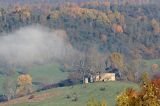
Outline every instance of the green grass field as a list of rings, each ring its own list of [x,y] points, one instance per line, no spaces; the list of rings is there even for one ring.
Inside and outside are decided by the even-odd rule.
[[[39,82],[47,84],[54,83],[56,83],[62,80],[65,80],[67,78],[68,74],[67,72],[62,72],[60,69],[59,65],[55,64],[45,64],[47,65],[43,65],[35,66],[33,67],[28,70],[30,75],[32,76],[33,80],[33,82]],[[0,94],[4,94],[3,93],[2,87],[5,80],[5,78],[6,76],[0,74]],[[11,78],[16,81],[18,74],[17,72],[16,75],[15,75]],[[33,86],[36,88],[39,86]]]
[[[55,64],[48,64],[46,65],[38,66],[30,68],[29,70],[29,74],[32,75],[33,79],[34,82],[38,82],[49,83],[56,83],[67,78],[68,74],[67,72],[62,72],[60,69],[59,65]]]
[[[151,69],[152,64],[158,64],[160,66],[160,59],[154,59],[152,60],[143,60],[143,61],[147,67],[148,71],[152,70]],[[159,68],[160,71],[160,67]]]
[[[115,104],[116,97],[119,93],[127,88],[131,87],[135,89],[137,89],[139,88],[137,84],[129,82],[121,82],[115,81],[117,82],[99,82],[90,84],[89,83],[85,89],[84,85],[77,85],[72,88],[72,87],[57,88],[48,90],[44,92],[39,92],[42,93],[47,93],[45,92],[54,93],[59,93],[60,95],[52,97],[47,98],[47,99],[41,101],[28,103],[24,103],[12,105],[9,106],[86,106],[86,103],[89,98],[93,97],[100,100],[103,98],[105,98],[107,101],[108,106],[114,106]],[[74,92],[75,93],[76,93],[78,97],[78,100],[76,101],[72,101]],[[103,87],[105,87],[105,91],[102,91],[99,89]],[[66,98],[67,95],[70,95],[71,97],[70,99]]]

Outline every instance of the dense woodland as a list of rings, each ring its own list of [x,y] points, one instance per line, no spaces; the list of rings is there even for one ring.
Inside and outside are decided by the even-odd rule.
[[[3,36],[7,33],[11,33],[23,27],[35,24],[45,26],[49,28],[54,31],[60,29],[66,31],[66,39],[68,39],[69,43],[68,47],[80,52],[84,53],[85,55],[81,57],[76,56],[69,59],[64,59],[62,63],[64,66],[62,71],[72,71],[68,78],[72,79],[76,83],[83,79],[85,73],[94,74],[98,72],[96,71],[102,70],[104,71],[108,64],[106,63],[108,62],[116,64],[121,71],[123,71],[122,74],[127,77],[126,79],[131,81],[135,81],[135,73],[139,71],[141,67],[146,67],[141,65],[138,60],[142,60],[159,59],[160,57],[160,8],[158,4],[154,3],[134,4],[130,3],[126,3],[118,5],[109,2],[104,0],[100,2],[96,1],[84,2],[77,2],[78,0],[75,2],[63,2],[64,0],[57,2],[50,0],[47,3],[42,0],[39,4],[38,2],[33,3],[32,0],[26,2],[22,2],[16,3],[12,5],[8,4],[4,5],[0,5],[0,35]],[[19,91],[21,91],[21,85],[23,89],[23,84],[19,84]],[[29,79],[29,85],[32,80],[28,74]],[[24,75],[22,79],[28,78]],[[11,66],[9,70],[14,69]],[[70,68],[70,62],[72,65]]]
[[[126,3],[117,5],[111,2],[105,1],[101,1],[79,2],[80,3],[74,2],[60,2],[53,4],[49,4],[49,0],[42,5],[41,2],[38,5],[37,3],[29,4],[23,2],[23,4],[17,4],[6,7],[2,6],[0,10],[0,31],[2,36],[4,32],[5,33],[10,33],[15,31],[22,27],[35,24],[40,25],[46,26],[53,30],[61,29],[67,31],[67,38],[70,42],[68,46],[77,50],[81,52],[85,52],[91,55],[95,56],[92,51],[93,48],[98,49],[98,52],[94,50],[97,54],[101,53],[108,56],[110,53],[117,52],[123,55],[124,59],[124,63],[133,64],[133,60],[144,59],[156,59],[160,58],[160,9],[159,5],[153,3],[149,3],[139,4],[135,5],[131,3]],[[79,62],[78,56],[74,59]],[[102,56],[106,60],[106,56]],[[101,59],[97,57],[97,61]]]
[[[140,56],[144,59],[151,59],[160,57],[160,46],[159,48],[160,42],[160,30],[159,26],[160,22],[160,10],[159,6],[155,4],[135,5],[127,4],[118,6],[118,11],[115,11],[115,5],[109,6],[108,2],[85,2],[80,4],[72,3],[65,3],[54,6],[47,4],[41,5],[15,5],[7,8],[1,8],[0,17],[0,32],[3,33],[7,32],[8,33],[18,29],[18,28],[33,24],[40,24],[48,27],[52,29],[64,29],[67,33],[69,39],[73,47],[81,51],[85,51],[93,45],[97,46],[101,52],[119,52],[123,54],[128,58],[140,58],[136,56]]]

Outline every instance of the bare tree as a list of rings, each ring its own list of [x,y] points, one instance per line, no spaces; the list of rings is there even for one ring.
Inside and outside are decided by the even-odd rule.
[[[4,95],[7,96],[8,100],[10,100],[13,96],[14,98],[14,92],[15,94],[14,90],[15,92],[14,87],[15,89],[15,83],[11,78],[7,77],[3,84],[3,87]]]
[[[76,78],[80,80],[80,79],[83,80],[85,76],[96,75],[98,73],[100,73],[104,71],[105,69],[105,60],[106,55],[104,54],[99,53],[97,49],[95,48],[91,48],[86,52],[81,53],[77,56],[76,60],[72,66],[73,73],[70,73],[75,75],[70,75],[70,78],[73,79],[75,78],[71,77],[72,76],[77,76]]]

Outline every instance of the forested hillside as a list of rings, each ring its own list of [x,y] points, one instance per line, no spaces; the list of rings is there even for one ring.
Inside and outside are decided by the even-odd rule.
[[[8,8],[1,8],[0,15],[0,32],[2,33],[6,32],[8,33],[16,30],[21,27],[33,24],[40,24],[48,27],[52,29],[63,29],[67,31],[68,37],[73,47],[81,51],[85,51],[93,45],[97,46],[101,52],[111,52],[115,51],[119,52],[123,54],[129,58],[140,58],[136,56],[141,56],[145,59],[151,59],[155,58],[160,57],[160,46],[159,48],[160,42],[160,26],[159,28],[160,20],[160,7],[155,4],[133,5],[131,4],[119,5],[116,11],[115,9],[115,5],[110,4],[107,1],[101,2],[94,1],[96,2],[84,2],[79,4],[71,3],[61,3],[57,5],[51,5],[46,2],[44,5],[35,4],[31,5],[20,5],[16,4]]]

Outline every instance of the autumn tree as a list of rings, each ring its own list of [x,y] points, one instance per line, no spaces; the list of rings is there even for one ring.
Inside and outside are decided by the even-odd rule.
[[[31,15],[31,12],[29,11],[31,11],[29,7],[30,6],[26,6],[22,7],[21,13],[22,17],[20,17],[24,20],[22,21],[27,21],[27,19],[29,19]]]
[[[127,77],[129,81],[135,82],[139,82],[141,79],[141,75],[142,77],[143,71],[144,73],[146,69],[147,71],[146,67],[147,67],[145,62],[139,57],[140,58],[128,60],[128,62],[126,66],[127,70]]]
[[[144,73],[142,77],[142,79],[141,90],[139,91],[133,90],[132,88],[128,89],[120,94],[121,95],[117,96],[117,106],[159,106],[160,104],[160,95],[159,95],[160,93],[159,86],[156,86],[159,84],[159,80],[155,80],[151,81],[148,77],[148,74],[146,73]]]
[[[124,58],[123,58],[122,54],[121,54],[117,52],[113,52],[110,57],[111,66],[114,68],[119,68],[124,70],[125,68]]]
[[[156,19],[152,19],[151,22],[151,24],[155,33],[159,33],[160,31],[160,26]]]
[[[123,32],[123,27],[121,25],[117,24],[114,24],[112,25],[114,32],[119,33],[123,33],[124,31]]]
[[[118,97],[117,95],[117,106],[137,106],[135,105],[136,101],[137,100],[133,99],[137,97],[136,91],[135,93],[135,90],[131,89],[127,89],[124,93],[123,91]],[[139,104],[138,106],[140,106]]]
[[[18,76],[17,81],[17,87],[16,92],[16,96],[21,96],[26,95],[32,92],[32,78],[29,74],[26,74]]]

